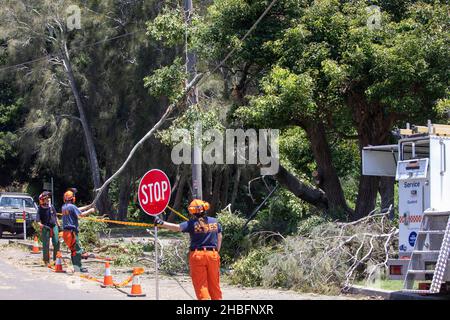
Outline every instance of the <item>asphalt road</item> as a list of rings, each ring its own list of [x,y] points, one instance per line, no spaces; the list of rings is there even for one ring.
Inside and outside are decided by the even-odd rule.
[[[104,289],[99,287],[98,284],[80,279],[77,275],[56,274],[48,270],[48,273],[43,273],[27,272],[19,267],[7,262],[0,258],[0,300],[101,300],[106,300],[127,299],[127,296],[117,290],[109,288]]]

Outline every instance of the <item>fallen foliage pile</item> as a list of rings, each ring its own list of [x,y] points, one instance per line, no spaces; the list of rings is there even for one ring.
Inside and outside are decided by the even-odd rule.
[[[306,292],[312,292],[326,294],[335,294],[346,290],[354,281],[373,278],[382,276],[387,267],[387,258],[394,255],[397,230],[393,222],[388,219],[389,213],[384,214],[374,214],[357,221],[349,223],[327,222],[313,227],[308,235],[295,235],[284,238],[277,234],[282,239],[277,245],[253,250],[246,256],[235,263],[230,277],[231,283],[252,286],[261,285],[265,287],[291,289]]]

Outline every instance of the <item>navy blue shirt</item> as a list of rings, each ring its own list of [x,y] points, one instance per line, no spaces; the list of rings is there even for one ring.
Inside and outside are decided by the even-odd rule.
[[[211,248],[217,248],[218,244],[218,233],[222,233],[222,227],[218,222],[216,218],[210,217],[205,217],[202,219],[191,219],[187,221],[180,224],[180,228],[182,232],[190,233],[191,242],[190,249]]]
[[[81,213],[81,212],[74,204],[68,203],[70,204],[64,204],[62,207],[62,217],[63,229],[66,230],[70,230],[78,232],[78,217]]]
[[[52,228],[55,226],[57,221],[56,210],[53,206],[51,207],[45,207],[39,206],[38,208],[36,221],[41,223],[46,226],[48,226]]]

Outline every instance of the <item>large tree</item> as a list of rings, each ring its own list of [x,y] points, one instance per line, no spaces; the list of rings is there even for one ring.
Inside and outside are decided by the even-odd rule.
[[[263,95],[252,98],[249,106],[240,110],[249,121],[257,120],[267,125],[291,124],[301,126],[307,134],[319,168],[323,173],[324,182],[329,179],[336,179],[332,167],[333,162],[327,149],[326,130],[335,131],[345,137],[356,133],[360,149],[369,145],[389,144],[393,127],[407,121],[425,123],[427,119],[436,120],[439,116],[436,111],[437,99],[445,97],[449,82],[448,74],[449,46],[447,33],[441,31],[448,30],[448,6],[437,2],[433,4],[417,3],[409,6],[403,17],[397,23],[389,12],[382,11],[380,28],[371,28],[366,24],[369,18],[364,1],[344,3],[337,1],[319,1],[308,7],[297,24],[286,31],[283,39],[270,44],[280,59],[261,83]],[[361,175],[354,219],[367,215],[375,206],[378,189],[389,192],[387,203],[393,202],[393,188],[383,184],[393,184],[393,179],[387,180]],[[325,158],[324,167],[320,163]]]
[[[100,186],[104,177],[110,175],[119,165],[133,144],[151,124],[159,118],[164,99],[158,100],[150,97],[144,86],[143,79],[148,72],[173,54],[160,49],[146,39],[142,25],[157,13],[158,1],[133,2],[99,1],[9,1],[1,10],[2,20],[1,26],[9,55],[7,64],[12,65],[30,60],[34,62],[9,69],[3,73],[11,79],[15,79],[18,92],[24,96],[24,103],[28,112],[25,120],[19,131],[20,143],[17,148],[26,164],[31,168],[29,179],[36,177],[44,178],[44,173],[50,173],[60,181],[59,186],[65,188],[76,184],[85,194]],[[139,156],[111,192],[112,200],[115,210],[111,210],[106,192],[99,204],[100,211],[119,219],[127,219],[129,201],[136,181],[148,167],[157,166],[168,169],[164,148],[156,139],[152,141],[152,151]],[[81,29],[68,29],[74,11],[65,11],[72,5],[78,5],[81,11]],[[90,198],[83,195],[82,199],[86,202]]]
[[[200,57],[211,69],[232,50],[237,49],[219,71],[235,107],[234,116],[246,126],[281,128],[299,127],[303,131],[316,165],[315,179],[320,189],[314,189],[306,182],[298,179],[282,166],[277,178],[286,187],[303,200],[330,211],[342,211],[353,219],[366,215],[374,208],[377,194],[381,190],[384,207],[393,202],[393,179],[360,176],[358,194],[354,210],[350,209],[346,201],[336,165],[339,161],[332,155],[337,143],[346,145],[348,139],[355,141],[361,150],[364,146],[390,143],[392,129],[407,122],[424,122],[429,118],[433,120],[439,119],[437,100],[448,96],[448,32],[448,6],[445,2],[353,1],[326,0],[322,1],[277,1],[255,30],[242,41],[240,40],[269,4],[265,1],[253,1],[217,0],[209,7],[204,15],[195,20],[194,28],[188,32],[188,38],[196,46]],[[183,29],[177,10],[167,10],[152,31],[162,38],[182,40]],[[381,23],[372,24],[374,11],[367,10],[373,4],[381,7]]]

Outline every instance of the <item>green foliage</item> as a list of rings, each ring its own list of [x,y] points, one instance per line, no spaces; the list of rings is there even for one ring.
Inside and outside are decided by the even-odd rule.
[[[435,108],[438,115],[445,119],[446,117],[446,123],[449,124],[450,122],[450,98],[442,98],[444,99],[439,99],[436,104],[436,108]],[[447,97],[450,97],[450,91],[447,92]]]
[[[261,87],[264,95],[251,97],[249,106],[238,109],[236,115],[249,125],[253,125],[260,128],[267,126],[268,122],[273,126],[280,127],[296,124],[300,120],[314,115],[316,109],[316,105],[313,99],[313,91],[314,83],[312,78],[307,74],[297,75],[282,67],[275,66],[269,74],[261,80]]]
[[[272,231],[281,233],[283,235],[291,234],[297,232],[297,225],[304,215],[307,214],[310,209],[308,205],[302,202],[290,192],[282,189],[277,192],[270,201],[268,206],[257,214],[257,218],[259,223],[258,229],[266,231]]]
[[[17,147],[16,149],[15,145],[17,142],[17,135],[11,132],[0,132],[0,160],[4,161],[9,158],[13,158],[17,156],[18,154]]]
[[[89,220],[83,219],[79,219],[79,230],[80,228],[79,238],[81,245],[85,251],[91,251],[97,247],[101,244],[100,238],[101,234],[108,234],[109,230],[107,224],[102,222],[96,222]]]
[[[198,18],[195,24],[196,30],[192,33],[196,36],[193,42],[200,57],[208,61],[215,61],[223,59],[232,49],[238,49],[227,63],[230,66],[235,66],[246,61],[255,62],[264,65],[267,61],[272,59],[272,52],[266,49],[267,44],[275,38],[279,37],[283,30],[289,26],[295,19],[301,11],[305,1],[291,0],[285,0],[277,1],[264,18],[260,22],[255,32],[251,33],[243,43],[240,40],[264,11],[267,8],[268,2],[260,0],[251,2],[236,0],[216,0],[207,8],[207,12],[201,20]]]
[[[191,136],[187,137],[183,136],[183,141],[189,144],[194,140],[194,131],[196,123],[201,125],[202,135],[206,130],[213,129],[223,133],[225,129],[219,118],[220,109],[216,107],[211,107],[206,110],[199,105],[194,105],[186,110],[185,112],[174,120],[169,128],[158,132],[156,136],[166,145],[173,146],[181,141],[171,139],[176,130],[188,130]],[[204,135],[202,142],[204,146],[213,141],[213,139]]]
[[[186,31],[187,33],[186,25],[184,19],[183,9],[178,7],[174,9],[164,7],[161,13],[153,20],[146,23],[147,27],[147,35],[156,40],[161,41],[167,46],[171,47],[179,45],[183,43],[185,39]]]
[[[226,211],[222,211],[217,214],[217,218],[222,227],[223,235],[222,245],[220,254],[222,263],[226,265],[230,264],[241,255],[246,253],[250,247],[250,241],[248,237],[248,232],[244,228],[246,220],[237,214]],[[249,231],[255,229],[258,221],[252,221],[248,226]]]
[[[2,130],[9,127],[10,126],[14,127],[14,124],[17,124],[18,120],[20,117],[21,110],[23,106],[23,99],[19,99],[13,104],[6,105],[0,103],[0,127]],[[6,94],[3,91],[2,94],[5,94],[2,98],[4,99],[7,98]]]
[[[163,67],[154,71],[153,74],[144,78],[144,87],[148,88],[150,95],[156,97],[163,96],[168,97],[171,103],[177,101],[184,88],[184,81],[186,77],[185,71],[180,58],[176,58],[172,65]]]
[[[37,235],[38,237],[39,242],[43,243],[42,242],[42,232],[41,232],[39,224],[35,221],[33,221],[32,224],[33,231],[33,235]]]
[[[113,257],[115,266],[131,266],[136,263],[138,259],[142,257],[144,250],[143,244],[139,243],[129,243],[120,245],[118,248],[110,248],[107,252],[108,256]]]
[[[247,255],[241,258],[235,262],[232,266],[232,272],[229,278],[231,284],[247,286],[251,287],[256,286],[261,286],[263,282],[262,268],[266,265],[270,257],[274,252],[273,250],[267,247],[263,247],[251,250]]]
[[[307,236],[311,234],[312,230],[322,224],[329,222],[329,221],[330,220],[325,217],[317,215],[312,215],[304,219],[302,219],[298,224],[297,234],[301,236]]]

